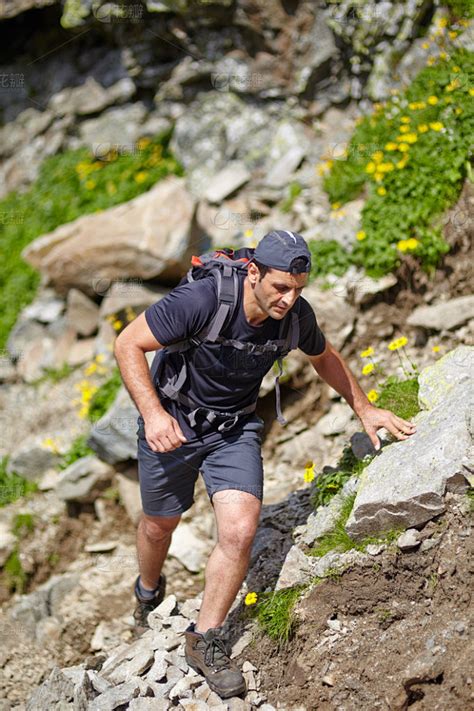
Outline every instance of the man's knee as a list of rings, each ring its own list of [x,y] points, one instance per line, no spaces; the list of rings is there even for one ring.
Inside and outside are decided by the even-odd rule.
[[[177,526],[181,518],[181,515],[173,516],[151,516],[143,514],[140,522],[143,532],[148,540],[155,543],[168,539],[169,537]]]
[[[218,492],[214,495],[215,509],[218,526],[218,542],[221,547],[228,550],[230,554],[235,553],[241,555],[250,551],[258,526],[261,504],[258,498],[246,492],[227,490]]]

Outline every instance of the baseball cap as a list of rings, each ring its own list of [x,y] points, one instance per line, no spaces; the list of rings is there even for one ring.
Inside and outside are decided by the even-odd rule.
[[[266,266],[282,271],[293,273],[302,273],[309,272],[311,268],[311,254],[307,244],[303,237],[297,233],[285,230],[273,230],[265,235],[258,244],[254,253],[253,259]],[[299,257],[304,258],[306,262],[305,267],[296,269],[291,267],[292,261]]]

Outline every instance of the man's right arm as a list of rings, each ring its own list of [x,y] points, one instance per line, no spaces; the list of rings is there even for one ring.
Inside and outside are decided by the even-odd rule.
[[[128,325],[116,339],[114,347],[114,355],[118,364],[123,381],[144,420],[147,440],[151,448],[155,451],[163,452],[178,447],[186,440],[177,422],[162,406],[152,382],[145,352],[162,349],[163,345],[156,340],[147,323],[144,312]]]

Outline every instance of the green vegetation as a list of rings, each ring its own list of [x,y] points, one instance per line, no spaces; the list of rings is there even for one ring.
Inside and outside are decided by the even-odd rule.
[[[88,435],[79,435],[73,442],[69,450],[63,456],[62,460],[59,465],[60,471],[65,469],[79,459],[91,454],[95,455],[97,453],[86,444]]]
[[[332,245],[325,254],[320,242],[316,274],[326,274],[334,260],[339,271],[346,264],[353,263],[364,268],[370,276],[378,277],[397,268],[404,253],[413,255],[423,270],[431,272],[449,248],[442,235],[441,223],[443,212],[457,201],[465,178],[471,175],[469,159],[474,129],[474,104],[473,100],[474,54],[462,49],[453,50],[441,52],[437,61],[423,69],[403,94],[395,95],[384,104],[377,104],[373,115],[362,118],[356,127],[344,158],[330,161],[325,165],[329,170],[324,178],[324,186],[335,209],[360,195],[364,188],[367,199],[362,212],[362,229],[357,235],[357,241],[351,254]]]
[[[309,278],[311,280],[317,277],[325,276],[330,273],[339,276],[343,275],[347,270],[351,263],[351,255],[344,247],[335,240],[310,240],[308,244],[312,255],[312,263]]]
[[[375,406],[390,410],[400,417],[409,420],[415,416],[420,410],[418,399],[419,384],[417,377],[406,380],[401,380],[395,376],[390,376],[383,384]]]
[[[335,471],[328,472],[324,472],[318,475],[316,481],[315,491],[311,498],[311,502],[314,508],[328,504],[332,497],[341,490],[347,480],[356,475],[357,477],[368,463],[370,459],[358,460],[353,453],[349,444],[343,450],[341,457],[335,468]]]
[[[121,504],[121,498],[120,493],[118,487],[114,486],[110,486],[102,492],[102,498],[106,499],[116,504]]]
[[[168,147],[172,132],[166,131],[151,139],[143,138],[131,147],[99,147],[94,155],[85,148],[56,155],[45,160],[40,169],[39,177],[26,193],[14,192],[0,201],[0,245],[3,258],[0,267],[0,287],[3,293],[2,308],[0,315],[0,348],[4,347],[9,332],[14,324],[21,309],[33,300],[40,278],[40,274],[21,259],[21,250],[38,237],[83,215],[100,211],[129,200],[148,190],[157,182],[170,174],[183,175],[183,167],[173,158]]]
[[[8,457],[5,456],[0,459],[0,507],[4,506],[16,500],[21,497],[37,491],[38,487],[35,482],[27,480],[15,473],[8,474],[7,469]]]
[[[302,192],[302,187],[300,183],[296,181],[292,181],[287,187],[287,195],[282,201],[279,206],[281,212],[286,213],[290,211],[296,199]]]
[[[92,397],[88,413],[88,417],[90,421],[94,422],[100,419],[105,414],[112,404],[122,383],[120,372],[118,367],[116,365],[113,369],[111,377],[99,387]]]
[[[57,368],[44,368],[44,375],[37,379],[31,382],[31,385],[36,386],[42,383],[47,381],[55,383],[63,379],[68,377],[78,366],[72,366],[65,362],[61,367]]]
[[[316,557],[321,557],[332,551],[333,552],[342,553],[351,550],[364,551],[367,545],[371,544],[386,543],[390,543],[397,539],[403,530],[395,529],[382,533],[377,537],[366,537],[359,540],[355,540],[350,537],[345,530],[345,526],[352,510],[355,498],[355,493],[344,500],[339,516],[336,521],[333,530],[318,539],[310,554]]]
[[[471,487],[467,492],[466,495],[469,505],[469,512],[471,515],[474,514],[474,488]]]
[[[295,624],[293,613],[293,609],[301,593],[308,586],[296,586],[291,588],[287,588],[269,593],[262,593],[256,606],[256,613],[257,619],[261,627],[269,636],[280,644],[284,644],[289,640],[293,633]]]
[[[19,554],[18,548],[15,548],[5,563],[3,568],[6,579],[6,584],[10,593],[17,592],[21,594],[25,591],[28,575],[22,566]]]
[[[443,4],[448,7],[457,18],[474,18],[474,4],[472,0],[444,0]]]
[[[18,513],[14,518],[11,529],[13,534],[19,537],[22,537],[33,531],[35,527],[35,518],[33,514],[27,513]]]

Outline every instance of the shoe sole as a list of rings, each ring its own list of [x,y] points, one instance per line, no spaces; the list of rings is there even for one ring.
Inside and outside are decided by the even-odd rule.
[[[205,673],[201,669],[201,668],[190,662],[186,659],[187,664],[191,668],[197,673],[203,676],[211,690],[218,694],[222,698],[229,698],[237,695],[247,691],[247,688],[245,682],[238,687],[233,688],[235,689],[228,690],[224,693],[220,691],[213,683],[206,678]]]

